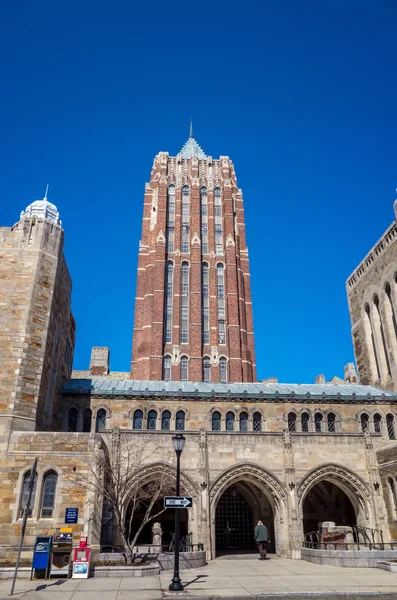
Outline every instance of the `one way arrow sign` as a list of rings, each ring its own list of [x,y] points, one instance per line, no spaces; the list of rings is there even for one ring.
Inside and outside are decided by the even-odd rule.
[[[164,507],[167,508],[191,508],[192,506],[192,497],[180,496],[167,496],[169,497],[164,497]]]

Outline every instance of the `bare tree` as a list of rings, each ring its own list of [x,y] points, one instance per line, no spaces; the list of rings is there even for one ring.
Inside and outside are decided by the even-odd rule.
[[[103,504],[110,508],[124,551],[126,562],[131,563],[134,559],[134,548],[145,525],[157,518],[165,509],[155,504],[167,494],[174,493],[175,483],[172,471],[164,465],[173,465],[174,453],[169,439],[165,438],[163,443],[150,434],[123,432],[117,427],[110,433],[102,433],[102,443],[94,444],[85,461],[85,472],[76,473],[76,478],[85,486],[93,503],[97,503],[103,498]],[[138,511],[141,518],[138,525],[136,519]]]

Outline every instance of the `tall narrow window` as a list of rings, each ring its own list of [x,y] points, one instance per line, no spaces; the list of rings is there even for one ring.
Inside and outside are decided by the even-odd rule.
[[[262,414],[258,411],[254,413],[253,418],[253,430],[258,432],[261,431],[262,431]]]
[[[171,415],[170,411],[166,410],[167,411],[163,411],[162,416],[162,430],[170,430],[171,420]]]
[[[50,472],[45,475],[43,483],[43,489],[41,505],[40,516],[42,518],[50,518],[53,516],[53,512],[55,503],[55,497],[57,481],[57,476],[55,472]]]
[[[216,254],[223,254],[223,241],[222,218],[222,209],[221,192],[220,188],[214,188],[214,202],[215,224],[215,250]]]
[[[181,225],[182,225],[181,248],[181,253],[189,253],[189,234],[190,212],[190,206],[189,187],[185,185],[182,190],[182,220]]]
[[[233,412],[229,411],[226,415],[226,430],[229,431],[233,431],[234,429],[234,424],[235,416]]]
[[[168,188],[167,205],[167,252],[174,252],[174,246],[175,224],[175,186],[171,184]]]
[[[315,431],[317,432],[321,432],[323,429],[323,415],[320,413],[316,413],[315,416]]]
[[[240,431],[246,432],[247,430],[248,432],[248,413],[244,411],[245,412],[241,412],[239,417],[240,425]]]
[[[207,188],[203,186],[200,190],[201,214],[201,246],[202,254],[208,254],[208,203]]]
[[[181,343],[188,343],[189,333],[189,266],[187,262],[183,262],[181,268],[181,334],[180,332]]]
[[[19,519],[23,516],[24,509],[28,498],[29,490],[29,485],[30,481],[31,471],[28,471],[24,476],[23,481],[22,492],[20,501],[19,512]],[[34,506],[36,489],[37,483],[37,473],[33,483],[32,493],[31,494],[30,505],[28,513],[28,517],[32,517],[32,511]]]
[[[176,426],[176,430],[181,431],[185,430],[185,415],[184,411],[180,410],[181,411],[177,411],[176,416],[176,420],[175,424]]]
[[[369,424],[369,417],[366,413],[362,413],[360,418],[361,424],[361,428],[362,432],[366,432],[368,430]]]
[[[310,418],[308,413],[302,413],[301,420],[302,432],[308,432],[309,430],[309,424]]]
[[[171,356],[167,355],[165,355],[163,361],[163,380],[166,381],[171,381]]]
[[[188,381],[188,357],[186,356],[182,356],[180,360],[180,380],[183,381]]]
[[[388,414],[386,417],[386,422],[389,440],[395,440],[394,418],[395,417],[391,414]]]
[[[134,411],[133,420],[133,429],[136,430],[141,430],[143,425],[143,411],[139,409],[138,409]]]
[[[165,301],[165,323],[164,332],[165,342],[168,343],[172,342],[172,334],[173,318],[172,320],[173,312],[173,284],[174,264],[170,261],[166,263],[166,278]]]
[[[71,432],[77,432],[78,422],[78,412],[77,408],[73,407],[68,412],[68,431]]]
[[[105,409],[101,409],[97,411],[96,422],[96,431],[98,432],[102,431],[106,429],[106,424],[107,416],[106,411]]]
[[[391,292],[391,288],[389,283],[386,283],[385,288],[385,293],[387,298],[388,306],[388,311],[391,317],[392,325],[393,325],[394,337],[396,341],[397,339],[397,324],[394,307],[393,304]]]
[[[394,480],[390,477],[388,477],[388,481],[390,492],[392,508],[393,508],[393,519],[397,511],[397,500],[396,489]]]
[[[227,377],[227,360],[224,356],[219,359],[219,368],[220,378],[220,382],[227,382],[228,378]]]
[[[148,414],[148,424],[147,429],[150,430],[154,430],[156,429],[157,413],[155,410],[150,410]]]
[[[294,432],[296,431],[296,414],[291,412],[291,413],[288,414],[288,430]]]
[[[334,413],[328,413],[327,418],[327,422],[328,432],[333,433],[336,431],[336,418]]]
[[[226,330],[225,307],[225,293],[224,270],[224,264],[217,264],[217,292],[218,314],[218,344],[226,344]]]
[[[375,344],[373,328],[371,318],[370,307],[366,303],[364,313],[365,311],[365,329],[371,341],[370,343],[372,347],[372,355],[369,351],[370,357],[370,362],[376,369],[376,376],[374,372],[374,377],[377,376],[377,379],[380,379],[380,374],[379,363]]]
[[[86,408],[83,413],[83,432],[89,432],[91,431],[92,413],[91,409],[87,408]]]
[[[203,360],[203,382],[211,382],[211,365],[210,358],[208,357],[204,357]]]
[[[381,415],[377,413],[375,413],[373,418],[374,422],[374,429],[375,433],[381,433]]]
[[[209,325],[209,267],[207,263],[203,263],[202,268],[202,330],[203,344],[210,344]]]
[[[381,316],[380,312],[379,299],[376,294],[374,297],[374,304],[376,308],[377,314],[377,321],[379,325],[380,336],[381,338],[387,370],[388,376],[391,376],[391,371],[389,359],[388,352],[385,339],[384,330]]]
[[[212,415],[212,430],[215,431],[220,431],[221,429],[221,416],[219,412],[218,411],[214,411]]]

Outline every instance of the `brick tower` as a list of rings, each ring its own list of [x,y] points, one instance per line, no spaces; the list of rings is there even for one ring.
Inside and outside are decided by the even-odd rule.
[[[223,156],[216,160],[206,155],[193,137],[191,130],[189,139],[175,158],[162,151],[155,157],[150,180],[145,189],[142,234],[139,250],[131,377],[136,379],[223,382],[256,382],[254,340],[248,252],[246,243],[243,201],[231,159]]]

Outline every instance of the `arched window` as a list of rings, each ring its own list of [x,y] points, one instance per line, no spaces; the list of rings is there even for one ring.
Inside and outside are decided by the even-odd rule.
[[[391,288],[389,283],[385,283],[385,293],[387,300],[387,302],[385,306],[389,319],[392,323],[393,328],[394,332],[394,341],[397,340],[397,326],[396,317],[394,309],[392,297]]]
[[[369,424],[369,418],[368,414],[364,413],[362,413],[360,418],[361,428],[362,432],[366,432],[368,430]]]
[[[374,432],[377,433],[381,433],[381,424],[382,418],[380,414],[376,413],[373,418],[374,422]]]
[[[180,410],[176,412],[176,430],[181,431],[185,430],[185,415],[184,411]]]
[[[227,382],[228,379],[227,374],[227,360],[224,356],[219,359],[219,368],[220,378],[220,382]]]
[[[189,187],[185,185],[182,190],[182,226],[181,249],[181,253],[189,253],[189,234],[190,212],[190,208]]]
[[[210,382],[211,380],[211,362],[209,357],[204,357],[203,360],[203,381],[206,382]]]
[[[106,428],[107,422],[106,424],[107,419],[107,415],[106,410],[102,408],[102,409],[98,410],[96,418],[96,431],[99,432],[105,430]]]
[[[133,429],[136,430],[142,430],[143,424],[143,411],[139,409],[138,409],[134,411],[133,420]]]
[[[225,293],[224,270],[224,264],[217,264],[217,293],[218,315],[218,344],[226,344],[226,331],[225,308]]]
[[[201,213],[201,248],[202,254],[208,254],[208,202],[207,187],[201,187],[200,191]]]
[[[182,356],[180,360],[180,380],[183,381],[188,381],[188,357],[186,356]]]
[[[323,429],[323,415],[320,413],[316,413],[315,416],[315,431],[317,432],[321,432]]]
[[[327,424],[328,432],[332,433],[336,432],[336,417],[334,413],[328,413],[327,418]]]
[[[77,432],[78,422],[78,409],[74,407],[68,410],[68,431],[71,432]]]
[[[188,343],[189,339],[189,264],[183,261],[181,268],[181,324],[180,337],[181,343]]]
[[[391,371],[389,359],[388,352],[385,339],[383,324],[382,319],[380,312],[379,299],[376,294],[373,299],[374,304],[376,308],[376,325],[380,334],[386,364],[388,376],[391,376]]]
[[[302,413],[301,420],[302,432],[308,432],[309,430],[309,426],[310,418],[309,414],[305,412],[306,413]]]
[[[156,429],[157,413],[155,410],[150,410],[148,414],[148,424],[147,429],[150,430],[154,430]]]
[[[255,412],[253,415],[253,430],[259,432],[257,431],[262,431],[262,414],[259,412]]]
[[[240,426],[240,431],[242,431],[244,432],[248,431],[248,416],[247,412],[241,412],[239,416]]]
[[[165,305],[164,309],[165,313],[164,318],[164,340],[166,344],[172,342],[172,327],[173,305],[173,286],[174,264],[169,261],[166,264],[166,270],[165,277],[166,281],[165,298]]]
[[[54,471],[50,471],[44,476],[40,515],[41,518],[50,518],[53,516],[53,512],[55,503],[55,497],[57,481],[57,475]]]
[[[391,501],[393,512],[393,519],[397,511],[397,497],[395,484],[394,480],[390,477],[388,477],[388,483],[390,491]]]
[[[288,414],[288,430],[292,432],[295,432],[296,430],[296,414],[292,412]]]
[[[174,243],[175,221],[175,186],[171,184],[168,188],[167,207],[167,252],[174,252]]]
[[[161,429],[164,430],[170,430],[171,420],[171,415],[170,411],[166,410],[162,412],[162,422]]]
[[[235,416],[233,412],[229,411],[226,415],[226,430],[229,431],[233,431],[234,429],[234,424]]]
[[[212,431],[220,431],[221,429],[221,416],[219,412],[218,411],[214,411],[212,415]]]
[[[371,318],[371,312],[370,307],[368,303],[366,303],[364,309],[365,314],[364,323],[364,327],[367,333],[371,340],[370,344],[372,347],[372,355],[370,351],[370,361],[372,368],[372,370],[376,369],[376,373],[377,374],[373,373],[374,378],[376,375],[378,380],[380,378],[380,374],[379,363],[375,344],[373,326]]]
[[[92,417],[92,413],[91,409],[87,408],[86,408],[83,413],[83,432],[90,432],[91,430]]]
[[[31,471],[25,473],[23,480],[22,491],[20,500],[19,513],[19,518],[23,518],[24,509],[26,505],[27,500],[28,500]],[[34,506],[36,490],[37,482],[37,473],[36,475],[33,484],[29,508],[28,513],[28,517],[32,517],[32,511]]]
[[[167,355],[165,355],[163,361],[163,380],[166,381],[171,381],[171,356]]]
[[[217,255],[223,254],[223,240],[222,217],[222,213],[221,192],[220,188],[214,188],[214,204],[215,226],[215,251]]]
[[[203,344],[210,344],[209,327],[209,268],[208,264],[204,263],[202,265],[202,330]]]
[[[388,436],[390,440],[395,440],[394,420],[394,416],[393,415],[389,413],[386,417],[386,422],[387,426]]]

